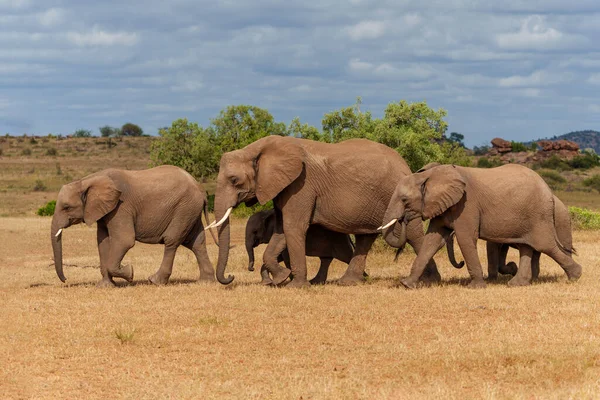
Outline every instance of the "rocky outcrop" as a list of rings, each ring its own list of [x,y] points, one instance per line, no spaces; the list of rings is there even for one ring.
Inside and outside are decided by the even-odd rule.
[[[496,155],[508,153],[512,151],[512,147],[511,142],[505,140],[500,138],[495,138],[491,141],[492,147],[492,149],[490,149],[489,154],[493,156]]]
[[[564,151],[579,152],[579,146],[577,143],[567,140],[560,140],[554,141],[546,140],[542,140],[537,142],[544,152],[559,151]]]
[[[545,159],[555,155],[563,159],[571,159],[579,154],[579,144],[568,140],[555,140],[557,141],[542,140],[537,143],[541,149],[536,152],[512,152],[512,147],[511,142],[500,138],[495,138],[491,141],[492,147],[488,152],[488,156],[497,156],[504,163],[514,163],[523,164],[534,163]]]

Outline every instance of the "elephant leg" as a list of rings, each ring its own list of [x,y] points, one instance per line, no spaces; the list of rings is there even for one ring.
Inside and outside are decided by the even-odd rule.
[[[517,273],[508,283],[509,286],[526,286],[531,284],[532,274],[532,264],[533,248],[527,245],[519,245],[520,256],[520,260],[518,269]]]
[[[151,276],[148,279],[150,282],[156,285],[163,285],[167,283],[172,273],[172,268],[174,259],[178,246],[173,246],[165,245],[163,259],[161,265],[157,271]]]
[[[260,273],[261,275],[261,282],[259,282],[263,285],[272,285],[273,283],[273,281],[270,276],[269,271],[265,264],[264,263],[261,267]]]
[[[303,221],[284,217],[283,225],[284,224],[285,239],[287,246],[287,250],[289,254],[291,266],[291,272],[293,280],[286,286],[290,288],[299,288],[311,285],[307,279],[306,256],[306,232],[309,226],[308,217]]]
[[[501,260],[501,251],[502,245],[500,244],[487,241],[486,244],[487,259],[488,267],[488,281],[497,280],[498,276],[499,269],[499,265],[504,264]]]
[[[414,262],[413,262],[409,276],[400,280],[400,283],[407,288],[411,289],[415,288],[417,283],[430,263],[433,257],[446,243],[447,239],[451,233],[451,230],[440,226],[435,227],[436,223],[432,221],[429,228],[422,241],[420,249]]]
[[[278,285],[284,282],[291,274],[291,269],[284,268],[279,265],[278,258],[286,248],[286,239],[283,233],[274,233],[269,242],[263,256],[263,267],[261,267],[261,272],[264,267],[272,277],[272,282],[274,285]]]
[[[456,238],[466,263],[466,264],[471,280],[468,287],[475,288],[484,288],[486,284],[483,278],[483,273],[477,250],[477,236],[472,235],[472,230],[466,229],[462,230],[456,230]]]
[[[365,281],[365,277],[364,275],[366,264],[366,260],[368,253],[377,237],[377,234],[361,234],[356,236],[356,242],[353,256],[344,275],[338,280],[338,284],[346,286],[351,285],[355,285]]]
[[[574,281],[578,280],[580,278],[582,271],[581,265],[574,261],[571,255],[565,253],[556,245],[548,251],[543,251],[558,263],[563,269],[567,275],[569,280]]]
[[[96,285],[99,287],[110,287],[115,285],[111,275],[108,273],[107,266],[109,256],[110,248],[110,240],[106,226],[102,222],[98,221],[97,228],[97,239],[98,249],[100,261],[100,267],[102,276],[102,280]]]
[[[329,267],[334,258],[329,257],[320,257],[320,267],[318,272],[316,276],[312,279],[310,281],[311,284],[323,284],[326,282],[328,274]]]
[[[414,219],[408,223],[406,228],[407,232],[407,241],[413,248],[418,256],[423,246],[424,240],[423,225],[420,219]],[[431,256],[422,274],[417,278],[424,283],[433,283],[440,282],[441,278],[435,262]]]
[[[539,265],[541,253],[537,251],[534,251],[533,254],[531,262],[532,278],[532,280],[537,280],[539,277],[540,267],[540,263]]]
[[[518,269],[517,265],[513,262],[506,263],[507,256],[510,246],[507,244],[502,244],[500,250],[500,256],[498,264],[498,272],[504,275],[509,275],[516,276]]]
[[[206,246],[206,234],[200,225],[201,231],[200,229],[194,238],[190,241],[185,242],[184,246],[191,250],[196,257],[199,269],[199,281],[208,281],[212,282],[215,281],[215,272],[209,258]]]

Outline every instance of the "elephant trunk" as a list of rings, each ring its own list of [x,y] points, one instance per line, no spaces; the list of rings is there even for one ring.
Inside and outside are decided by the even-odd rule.
[[[254,271],[254,264],[255,260],[254,253],[254,248],[253,243],[254,245],[254,240],[247,235],[246,237],[245,244],[247,253],[249,258],[248,271]]]
[[[458,264],[455,258],[454,247],[454,237],[455,235],[453,231],[449,236],[446,242],[447,249],[449,261],[455,268],[459,269],[463,267],[465,263],[464,261],[459,262]]]
[[[217,280],[222,284],[226,285],[230,283],[234,280],[234,275],[229,275],[226,279],[224,273],[228,260],[230,245],[230,224],[229,218],[226,218],[218,228],[219,246],[219,252],[216,273]],[[220,221],[226,213],[227,209],[221,206],[218,206],[215,211],[215,216],[216,220]],[[216,198],[215,200],[215,204],[219,204]]]
[[[405,210],[402,202],[398,200],[395,204],[391,204],[386,211],[383,221],[384,225],[390,223],[395,220],[396,222],[394,223],[382,232],[385,240],[390,246],[397,248],[402,248],[405,246],[407,238],[406,233],[407,222],[403,219]]]
[[[51,238],[53,250],[54,261],[56,273],[60,280],[64,283],[66,280],[63,271],[62,240],[62,228],[59,228],[59,223],[58,219],[55,214],[52,221],[51,230]]]

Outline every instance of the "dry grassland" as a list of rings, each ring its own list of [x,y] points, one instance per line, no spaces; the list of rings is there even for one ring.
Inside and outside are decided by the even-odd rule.
[[[585,275],[576,284],[567,284],[561,269],[545,257],[542,262],[541,282],[525,288],[507,288],[505,280],[479,291],[463,287],[468,272],[451,268],[442,252],[436,256],[445,284],[411,291],[393,287],[397,277],[406,275],[414,255],[408,252],[394,265],[392,252],[381,250],[369,256],[370,281],[361,287],[339,287],[333,284],[301,290],[260,287],[258,272],[245,272],[246,260],[242,241],[244,221],[233,222],[233,240],[229,268],[237,277],[232,286],[193,283],[199,273],[191,252],[183,248],[178,251],[171,284],[158,288],[145,283],[160,263],[163,247],[137,244],[123,261],[135,268],[135,284],[104,291],[93,286],[100,279],[94,229],[76,225],[63,233],[67,286],[60,283],[53,270],[49,233],[50,217],[0,218],[0,302],[1,306],[0,349],[0,393],[2,398],[88,398],[178,398],[324,399],[427,398],[463,399],[562,398],[600,398],[600,269],[598,265],[600,232],[575,232],[574,240]],[[346,266],[335,261],[329,278],[339,278]],[[209,237],[209,254],[215,263],[217,248]],[[310,274],[315,274],[319,260],[310,258]],[[485,260],[484,246],[480,246],[481,260]]]

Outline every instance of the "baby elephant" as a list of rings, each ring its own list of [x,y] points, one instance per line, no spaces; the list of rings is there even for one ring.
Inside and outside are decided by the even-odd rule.
[[[133,270],[120,264],[127,251],[137,242],[166,245],[160,269],[148,279],[155,284],[166,284],[171,274],[173,262],[177,248],[182,245],[192,250],[197,258],[200,271],[200,280],[214,281],[214,270],[207,254],[204,231],[201,216],[203,211],[208,224],[207,198],[205,190],[192,176],[182,169],[172,166],[161,166],[152,169],[136,171],[109,169],[93,174],[63,186],[59,192],[51,227],[51,235],[56,273],[61,281],[65,282],[62,260],[62,229],[84,222],[88,225],[97,224],[97,239],[102,279],[97,286],[106,287],[114,286],[113,277],[121,278],[131,282],[133,278]]]
[[[318,225],[311,225],[307,231],[306,242],[306,255],[320,257],[321,262],[319,270],[316,276],[311,280],[311,284],[321,284],[326,283],[329,267],[334,258],[343,262],[349,264],[354,251],[353,245],[349,235],[336,232],[330,231]],[[253,272],[254,268],[254,248],[261,244],[265,244],[269,242],[273,234],[275,226],[275,210],[267,210],[256,213],[249,218],[246,226],[245,243],[249,259],[248,270]],[[286,248],[278,257],[278,262],[284,262],[287,267],[290,268],[290,258]],[[264,266],[261,268],[262,284],[270,284],[272,281],[267,270]]]

